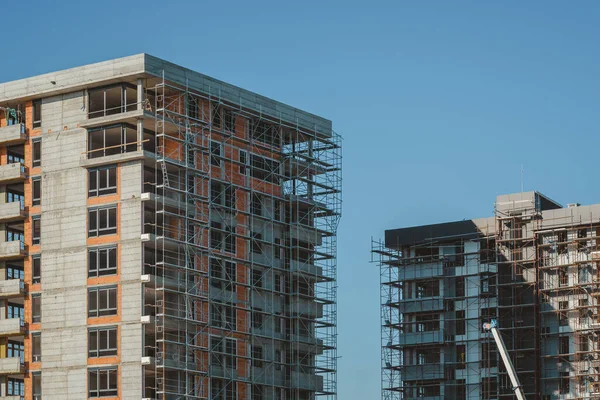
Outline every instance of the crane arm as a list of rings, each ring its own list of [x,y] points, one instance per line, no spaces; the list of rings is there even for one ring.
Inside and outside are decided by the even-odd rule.
[[[485,323],[483,326],[484,330],[491,332],[499,351],[505,367],[507,371],[516,396],[518,400],[525,400],[525,397],[522,388],[518,379],[517,375],[502,338],[498,330],[496,320],[493,320],[489,323]]]

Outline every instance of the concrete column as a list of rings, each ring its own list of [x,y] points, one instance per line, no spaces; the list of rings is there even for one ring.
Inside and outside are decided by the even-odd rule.
[[[137,80],[137,110],[143,110],[144,93],[143,80],[141,78]],[[142,142],[143,140],[143,119],[138,117],[137,124],[137,132],[138,150],[142,150],[143,146]]]

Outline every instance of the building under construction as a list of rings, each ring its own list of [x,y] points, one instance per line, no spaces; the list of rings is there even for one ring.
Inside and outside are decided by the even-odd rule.
[[[564,207],[536,191],[499,196],[496,200],[494,217],[390,230],[385,231],[385,242],[374,242],[372,246],[373,261],[380,265],[381,280],[382,398],[388,400],[421,398],[431,400],[514,399],[513,388],[490,333],[483,329],[483,324],[496,320],[527,400],[576,399],[600,399],[600,358],[598,313],[600,290],[600,205],[581,206],[575,203]]]
[[[0,84],[0,353],[0,399],[80,399],[85,398],[136,399],[293,400],[335,399],[336,391],[336,232],[341,210],[341,142],[330,121],[148,55],[142,54]]]

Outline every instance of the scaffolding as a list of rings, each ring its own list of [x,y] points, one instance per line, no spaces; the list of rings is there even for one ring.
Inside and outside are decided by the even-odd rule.
[[[486,230],[478,221],[478,233],[465,239],[464,235],[422,239],[409,244],[405,230],[402,244],[372,242],[373,261],[379,265],[381,274],[382,399],[391,400],[425,397],[439,399],[510,399],[515,397],[508,375],[488,334],[481,332],[481,323],[496,319],[526,397],[533,400],[566,399],[594,399],[600,397],[599,297],[600,292],[599,251],[600,226],[597,205],[586,208],[564,208],[535,192],[528,195],[503,196],[505,202],[496,202],[495,217],[489,218]],[[428,291],[423,282],[439,282],[433,291]],[[462,336],[465,324],[469,338]]]
[[[341,137],[333,131],[327,135],[245,106],[224,101],[219,93],[201,92],[173,83],[164,74],[146,87],[146,108],[153,113],[155,158],[145,161],[145,192],[151,194],[144,210],[144,266],[148,284],[145,293],[145,397],[155,399],[336,399],[336,231],[341,212]]]

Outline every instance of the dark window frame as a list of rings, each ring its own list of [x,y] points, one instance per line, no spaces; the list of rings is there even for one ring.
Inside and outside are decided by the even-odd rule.
[[[41,254],[37,254],[32,256],[32,284],[37,284],[41,283],[42,276],[41,275]]]
[[[110,206],[97,207],[88,209],[88,237],[96,237],[114,235],[118,233],[118,209],[117,205],[108,205]],[[110,212],[114,211],[114,226],[111,225],[111,221],[112,217]],[[106,227],[102,227],[102,223],[106,223]]]
[[[88,398],[110,397],[118,396],[118,390],[119,372],[118,367],[114,366],[115,367],[92,368],[88,369]],[[101,387],[102,382],[106,384],[106,387]],[[101,378],[101,374],[105,374],[105,378]]]
[[[32,245],[40,245],[41,243],[41,216],[37,215],[39,216],[33,216],[32,219]]]
[[[117,244],[107,246],[88,248],[88,278],[112,275],[116,275],[118,272],[118,255]],[[101,267],[103,258],[106,264],[106,267]]]
[[[42,99],[36,99],[38,100],[33,100],[32,105],[32,128],[34,129],[41,128],[42,120],[42,114],[41,110],[42,106]]]
[[[42,158],[42,150],[41,145],[42,141],[41,138],[37,138],[32,140],[32,167],[34,168],[41,167]]]
[[[88,170],[88,198],[105,196],[115,194],[117,193],[118,180],[117,175],[117,165],[110,165]]]
[[[36,176],[38,177],[32,177],[32,206],[37,206],[41,205],[42,197],[42,180],[41,176]],[[38,192],[36,195],[36,191]],[[35,187],[38,186],[37,188]]]
[[[88,288],[88,304],[87,308],[88,312],[88,318],[95,318],[118,315],[118,290],[117,286],[102,286],[100,287],[96,287]],[[101,307],[101,302],[105,302],[105,307]],[[103,295],[107,298],[102,299]]]
[[[32,318],[32,322],[35,323],[40,323],[42,319],[42,313],[41,304],[42,300],[41,295],[40,293],[36,293],[31,295],[31,302]]]
[[[104,326],[100,327],[88,328],[88,358],[97,358],[113,356],[118,356],[118,330],[116,326]],[[105,337],[102,337],[104,333]]]

